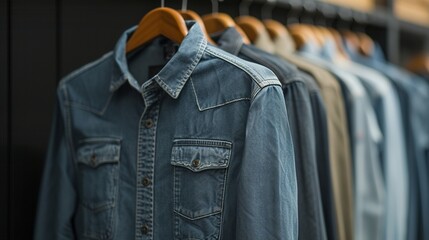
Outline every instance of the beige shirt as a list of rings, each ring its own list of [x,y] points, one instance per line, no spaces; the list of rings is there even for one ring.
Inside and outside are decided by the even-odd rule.
[[[307,61],[302,57],[291,53],[293,41],[289,38],[285,36],[284,38],[280,37],[273,41],[264,37],[260,37],[258,42],[255,41],[255,46],[265,50],[267,45],[275,46],[275,53],[296,66],[301,70],[313,76],[320,89],[322,97],[324,101],[327,115],[330,158],[330,165],[337,223],[337,228],[339,240],[353,240],[353,230],[354,222],[353,207],[354,209],[353,198],[352,164],[346,113],[344,101],[340,86],[336,79],[327,71]]]

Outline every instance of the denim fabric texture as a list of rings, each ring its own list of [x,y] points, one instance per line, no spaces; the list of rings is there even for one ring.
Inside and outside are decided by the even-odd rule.
[[[296,67],[287,63],[283,60],[269,53],[250,45],[244,45],[242,39],[237,31],[233,28],[229,28],[218,36],[214,38],[218,43],[218,47],[234,54],[245,60],[251,61],[262,65],[272,70],[280,80],[283,86],[283,92],[285,99],[294,146],[298,187],[299,239],[326,239],[326,234],[317,168],[316,153],[315,131],[309,92],[307,88],[306,83],[308,76],[298,71]]]
[[[189,33],[178,47],[164,37],[159,37],[132,53],[125,55],[126,40],[136,28],[131,28],[120,37],[114,51],[72,73],[61,81],[57,93],[58,101],[40,194],[35,230],[35,240],[66,239],[231,239],[298,239],[298,210],[294,150],[281,83],[269,69],[243,60],[208,44],[198,25],[188,21]]]

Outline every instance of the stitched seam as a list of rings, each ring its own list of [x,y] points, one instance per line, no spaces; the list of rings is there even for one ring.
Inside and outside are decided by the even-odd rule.
[[[138,168],[140,153],[140,148],[139,150],[141,143],[140,136],[141,132],[142,122],[144,116],[146,112],[146,107],[140,117],[138,131],[138,135],[137,144],[136,149],[137,147],[136,155],[137,153],[136,166],[136,182],[137,184],[136,189],[136,193],[135,210],[136,208],[135,215],[135,222],[136,224],[139,223],[138,216],[138,196],[139,180]],[[135,236],[136,238],[141,235],[139,230],[137,227],[135,230]]]
[[[153,239],[157,239],[155,238],[154,223],[155,214],[154,212],[155,206],[154,201],[155,203],[155,190],[156,188],[154,187],[156,183],[155,182],[155,178],[156,174],[155,170],[156,160],[156,147],[157,149],[156,140],[158,127],[159,121],[158,122],[160,112],[159,105],[156,105],[155,109],[156,113],[154,119],[156,123],[155,126],[153,138],[153,159],[152,166],[151,166],[153,170],[152,173],[151,180],[153,184],[151,186],[152,193],[151,202],[151,219],[150,223],[151,227],[150,229],[151,233],[151,238]]]
[[[237,98],[239,99],[235,99],[230,101],[225,102],[221,104],[216,105],[200,109],[202,110],[200,111],[203,111],[219,107],[227,105],[231,103],[232,103],[245,100],[252,100],[249,98]]]
[[[221,210],[217,211],[211,213],[196,217],[191,217],[187,216],[180,212],[178,211],[180,210],[174,210],[174,211],[176,214],[181,216],[187,219],[192,220],[196,220],[211,216],[216,215],[221,213]]]
[[[207,48],[207,52],[211,55],[215,57],[217,57],[224,60],[229,63],[241,69],[251,76],[253,80],[259,84],[264,81],[264,78],[259,73],[254,71],[249,67],[237,61],[236,61],[229,57],[221,53],[212,51],[210,48]]]
[[[204,51],[206,47],[207,41],[206,43],[205,38],[201,38],[199,45],[197,54],[196,55],[192,61],[191,65],[189,66],[188,67],[180,82],[179,86],[176,91],[182,88],[188,78],[190,78],[190,76],[193,70],[200,60]],[[175,95],[177,95],[177,92],[175,92]]]
[[[175,91],[171,88],[157,75],[155,77],[158,81],[158,82],[161,86],[166,88],[168,92],[171,97],[176,98],[175,93]]]
[[[227,101],[217,105],[215,105],[208,107],[203,108],[201,107],[198,99],[198,95],[195,89],[195,87],[192,78],[190,78],[193,91],[194,92],[197,105],[200,112],[203,111],[214,108],[226,105],[230,103],[236,102],[237,101],[246,100],[250,100],[250,98],[240,98],[229,100],[227,100]]]
[[[224,216],[223,211],[224,213],[224,207],[225,199],[226,189],[228,185],[227,182],[229,170],[229,168],[227,168],[226,170],[225,168],[225,173],[223,190],[221,202],[222,202],[221,208],[220,225],[221,226],[224,220]],[[219,227],[219,239],[221,239],[223,227]],[[232,149],[229,153],[228,159],[231,159],[232,151]],[[228,162],[229,164],[229,161]]]
[[[122,138],[118,137],[92,137],[90,138],[85,138],[78,140],[78,145],[85,143],[120,143],[122,140]]]
[[[96,60],[93,62],[89,63],[74,71],[69,74],[60,81],[59,86],[61,87],[67,83],[68,82],[85,73],[91,68],[93,68],[104,62],[109,59],[109,57],[113,56],[113,52],[111,51],[105,54],[97,60]]]
[[[188,164],[177,161],[172,161],[171,164],[175,166],[185,167],[193,172],[201,172],[205,170],[214,169],[224,169],[228,167],[228,161],[224,162],[226,163],[218,164],[207,164],[200,168],[196,169],[191,166],[191,164]],[[223,159],[226,160],[228,159]]]
[[[179,89],[182,89],[187,80],[191,74],[193,70],[200,60],[203,53],[207,45],[207,43],[204,38],[201,38],[200,43],[199,41],[198,51],[191,63],[188,67],[183,73],[176,90],[171,89],[157,74],[156,78],[162,86],[166,87],[169,93],[173,98],[177,98],[178,96]]]
[[[197,106],[200,112],[202,110],[198,100],[198,98],[195,88],[192,78],[190,78],[191,82],[192,89],[194,93],[195,98],[197,105]]]
[[[255,98],[260,91],[261,91],[263,87],[259,87],[257,88],[253,88],[251,96],[251,104]]]
[[[84,104],[76,102],[69,101],[69,106],[78,108],[82,110],[88,111],[96,114],[100,116],[104,115],[104,114],[108,107],[113,96],[111,93],[103,108],[101,111],[96,110],[90,106],[88,106]]]
[[[266,80],[260,84],[260,87],[263,88],[267,86],[274,85],[281,86],[281,84],[279,80],[277,79],[268,79]]]
[[[173,142],[175,146],[211,146],[226,147],[231,148],[232,144],[230,141],[223,140],[203,139],[197,139],[177,138],[179,139],[174,139]]]
[[[68,94],[66,90],[66,87],[65,86],[60,88],[64,95],[65,101],[64,113],[66,128],[66,139],[68,139],[69,146],[72,159],[74,163],[75,169],[77,172],[77,159],[73,142],[72,129],[71,124],[72,126],[71,119],[71,112],[69,107],[68,106]],[[68,138],[67,136],[68,134]]]

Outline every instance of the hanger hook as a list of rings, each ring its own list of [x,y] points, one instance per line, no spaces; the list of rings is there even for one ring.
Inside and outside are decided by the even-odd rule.
[[[240,4],[239,5],[239,14],[240,16],[244,16],[249,15],[250,10],[249,12],[250,6],[252,1],[250,0],[241,0]]]
[[[219,2],[221,2],[224,0],[211,0],[212,4],[212,14],[220,12],[219,11]]]
[[[165,0],[161,0],[161,7],[165,7]]]
[[[261,18],[264,19],[272,19],[272,12],[275,5],[277,1],[278,0],[267,0],[263,6],[262,5]]]
[[[187,9],[187,0],[182,0],[182,8],[181,9],[182,11],[186,11]]]

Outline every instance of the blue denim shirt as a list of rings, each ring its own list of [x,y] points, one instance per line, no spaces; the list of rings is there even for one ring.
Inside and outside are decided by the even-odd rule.
[[[62,80],[58,88],[58,104],[40,194],[34,239],[160,239],[297,239],[297,186],[294,162],[294,152],[285,104],[280,83],[275,75],[265,67],[242,60],[208,44],[197,24],[193,24],[186,37],[178,48],[161,36],[136,52],[125,55],[125,45],[134,28],[127,31],[122,35],[114,51],[74,72]]]
[[[283,92],[286,104],[294,147],[295,157],[295,164],[297,177],[298,197],[298,205],[299,239],[323,240],[327,239],[326,229],[324,221],[320,186],[318,173],[316,151],[316,138],[314,120],[309,89],[308,88],[312,81],[311,77],[301,72],[294,66],[277,57],[254,46],[244,44],[242,38],[235,28],[229,28],[214,38],[220,48],[241,58],[267,67],[273,71],[279,79],[282,84]]]

